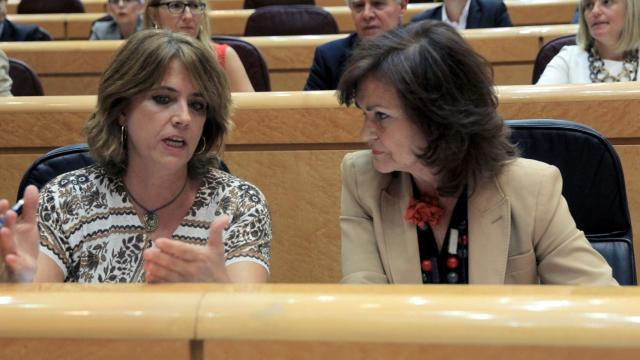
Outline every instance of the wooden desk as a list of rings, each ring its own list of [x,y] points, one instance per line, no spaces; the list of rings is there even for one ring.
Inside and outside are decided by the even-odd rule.
[[[636,320],[640,313],[640,288],[599,288],[520,286],[418,286],[272,285],[220,285],[216,284],[132,285],[29,284],[18,286],[0,285],[0,357],[38,359],[64,358],[121,359],[297,359],[366,359],[424,359],[425,355],[465,360],[486,360],[519,358],[537,360],[634,359],[639,351],[640,324]]]
[[[37,72],[43,84],[46,95],[95,95],[100,75],[111,60],[113,52],[121,45],[121,41],[56,41],[48,42],[0,43],[0,48],[11,57],[25,61]],[[496,83],[500,85],[530,84],[534,59],[543,43],[554,37],[575,33],[578,28],[574,25],[551,25],[545,26],[463,30],[463,35],[477,51],[491,62],[494,68]],[[341,38],[346,35],[321,35],[315,36],[247,37],[243,38],[260,49],[268,65],[273,91],[292,91],[301,90],[304,86],[316,47],[326,42]]]
[[[208,0],[209,9],[218,10],[226,10],[241,9],[243,8],[244,0]],[[107,0],[82,0],[86,13],[105,12]],[[316,0],[315,2],[317,6],[327,7],[328,6],[344,6],[345,4],[344,0]],[[7,14],[17,14],[17,6],[21,0],[8,0],[7,9]],[[540,0],[532,0],[538,2]],[[530,0],[523,0],[526,1],[532,1]],[[564,21],[565,24],[568,21]],[[573,1],[575,0],[568,0]]]
[[[506,2],[514,26],[539,25],[568,24],[573,16],[577,4],[576,0],[514,0]],[[9,15],[10,20],[20,23],[36,24],[48,30],[55,40],[84,40],[88,39],[92,22],[105,15],[103,8],[93,12],[74,14],[39,14]],[[239,9],[211,10],[208,14],[213,34],[224,35],[243,36],[247,20],[254,10],[237,8]],[[335,17],[340,33],[350,33],[355,31],[350,9],[341,4],[336,5],[323,7]],[[411,17],[439,5],[436,3],[418,3],[409,5],[403,19],[404,24],[409,23]]]
[[[339,107],[332,92],[233,94],[237,108],[233,116],[235,127],[227,142],[224,158],[234,174],[255,183],[264,193],[271,207],[273,219],[273,258],[272,279],[276,282],[336,282],[341,278],[339,214],[340,188],[340,162],[347,152],[364,148],[358,137],[362,120],[358,109]],[[634,180],[640,177],[640,126],[637,115],[640,111],[640,93],[636,83],[585,85],[499,87],[500,113],[506,119],[549,118],[572,120],[592,126],[611,140],[619,154],[625,172],[628,198],[633,228],[640,229],[640,183]],[[95,96],[0,99],[0,161],[3,165],[0,181],[0,197],[14,198],[21,176],[33,160],[50,149],[69,144],[83,142],[82,129],[90,111],[94,108]],[[640,260],[640,245],[635,244],[636,258]]]
[[[84,40],[88,39],[92,22],[105,15],[104,10],[96,13],[56,14],[30,14],[10,15],[9,19],[17,23],[36,24],[48,30],[53,37],[58,40]],[[237,9],[233,10],[212,10],[208,12],[208,16],[213,34],[239,36],[243,35],[247,19],[255,11],[252,9]],[[331,6],[323,8],[333,15],[342,33],[349,33],[355,30],[350,11],[346,6]],[[422,3],[418,4],[411,4],[408,8],[405,23],[409,22],[410,17],[427,9],[433,8],[436,4],[430,3]]]

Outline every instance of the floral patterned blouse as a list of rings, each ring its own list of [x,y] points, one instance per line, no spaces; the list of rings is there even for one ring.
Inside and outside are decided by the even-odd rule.
[[[88,167],[61,175],[50,182],[41,190],[38,214],[38,224],[41,240],[41,252],[48,256],[62,269],[66,282],[94,283],[99,282],[143,282],[145,278],[142,251],[152,245],[129,199],[121,179],[107,175],[99,165],[93,165]],[[271,235],[271,219],[267,203],[261,191],[251,184],[217,169],[212,169],[204,177],[191,208],[171,238],[193,244],[207,244],[209,225],[214,217],[226,214],[230,217],[230,222],[224,233],[224,242],[226,265],[244,261],[254,262],[269,270]]]

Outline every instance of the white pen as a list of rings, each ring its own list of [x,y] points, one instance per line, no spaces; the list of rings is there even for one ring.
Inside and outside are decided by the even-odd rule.
[[[19,200],[9,209],[19,215],[21,214],[24,203],[24,200],[22,199]],[[4,226],[4,217],[0,217],[0,227]]]

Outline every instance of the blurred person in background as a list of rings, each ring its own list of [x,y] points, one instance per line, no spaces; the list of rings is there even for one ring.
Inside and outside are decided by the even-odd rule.
[[[96,21],[93,23],[89,40],[115,40],[126,39],[134,33],[143,29],[143,22],[142,15],[144,8],[144,0],[108,0],[107,5],[107,11],[109,15],[104,19]]]
[[[416,22],[429,19],[432,20],[440,20],[459,29],[489,28],[504,27],[511,27],[512,25],[506,6],[502,0],[444,0],[442,5],[426,11],[411,18],[411,22]]]
[[[228,78],[232,92],[250,92],[254,91],[246,71],[236,51],[228,45],[214,43],[210,38],[210,28],[208,16],[208,6],[206,1],[198,0],[182,0],[178,1],[158,0],[147,0],[144,12],[144,20],[145,28],[161,28],[184,33],[197,39],[214,51]]]
[[[47,31],[35,25],[21,24],[15,24],[7,19],[7,0],[0,0],[0,41],[4,42],[7,41],[45,41],[52,40],[51,36],[49,35]]]
[[[407,8],[408,0],[346,0],[347,6],[349,7],[356,31],[345,38],[329,42],[316,48],[313,61],[303,90],[335,90],[342,74],[346,63],[353,49],[360,40],[377,36],[402,24],[402,17]]]
[[[582,0],[579,4],[579,15],[577,41],[577,45],[564,46],[558,54],[551,60],[538,80],[537,84],[561,84],[584,83],[617,82],[639,81],[638,73],[640,49],[640,2],[636,0]]]

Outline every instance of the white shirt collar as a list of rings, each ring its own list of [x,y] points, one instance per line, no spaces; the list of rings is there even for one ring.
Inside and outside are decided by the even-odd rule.
[[[446,1],[443,5],[442,10],[442,21],[458,29],[466,29],[469,10],[470,4],[470,0],[467,0],[464,8],[458,22],[452,21],[448,18],[446,10]]]

